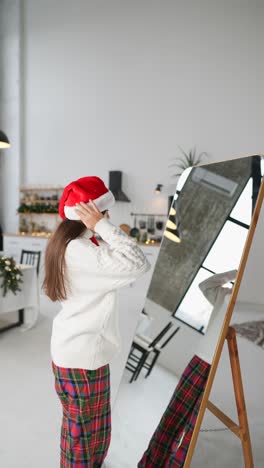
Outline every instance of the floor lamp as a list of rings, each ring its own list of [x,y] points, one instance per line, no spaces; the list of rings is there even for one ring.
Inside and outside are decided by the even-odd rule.
[[[7,136],[6,135],[1,129],[0,131],[0,150],[3,149],[9,148],[11,146]],[[3,248],[3,244],[2,229],[0,224],[0,249],[2,252]]]

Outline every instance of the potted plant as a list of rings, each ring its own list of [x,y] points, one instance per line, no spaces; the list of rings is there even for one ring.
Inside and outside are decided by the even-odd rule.
[[[179,146],[180,152],[181,150],[182,155],[176,158],[170,163],[168,167],[176,167],[176,173],[171,175],[171,177],[179,177],[186,168],[197,166],[206,158],[210,155],[206,152],[202,152],[198,154],[195,146],[187,152],[185,151]]]

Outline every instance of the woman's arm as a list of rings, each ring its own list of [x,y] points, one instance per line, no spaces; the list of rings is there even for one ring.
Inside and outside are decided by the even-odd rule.
[[[230,288],[223,288],[224,284],[228,283],[230,281],[234,281],[236,277],[237,271],[238,270],[230,270],[232,271],[227,271],[222,273],[216,274],[213,275],[208,278],[200,283],[199,286],[200,289],[209,302],[214,305],[215,304],[219,288],[226,289],[227,291],[225,292],[230,292]]]
[[[108,290],[118,288],[126,285],[134,281],[148,271],[152,267],[143,252],[137,244],[135,239],[130,237],[118,227],[114,225],[106,218],[101,218],[94,227],[95,232],[99,234],[106,243],[97,246],[90,241],[84,238],[78,238],[70,242],[67,247],[67,254],[70,261],[76,265],[76,267],[84,272],[90,272],[96,280],[96,287]]]

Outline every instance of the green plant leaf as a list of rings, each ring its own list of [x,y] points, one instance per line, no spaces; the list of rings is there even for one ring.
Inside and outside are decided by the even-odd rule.
[[[189,156],[188,153],[186,153],[178,144],[178,147],[187,160],[188,160]]]

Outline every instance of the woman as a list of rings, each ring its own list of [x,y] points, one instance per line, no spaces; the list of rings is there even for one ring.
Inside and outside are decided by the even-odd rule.
[[[135,241],[110,222],[108,212],[115,201],[112,193],[99,177],[92,176],[79,179],[65,187],[59,205],[59,213],[63,220],[50,239],[45,256],[45,274],[43,289],[52,301],[60,301],[62,308],[53,321],[51,344],[52,367],[55,378],[55,388],[62,404],[63,414],[60,446],[61,452],[61,468],[101,467],[108,451],[111,433],[110,382],[109,364],[120,349],[120,340],[116,299],[117,289],[134,281],[150,269],[150,265],[144,254]],[[99,245],[93,233],[98,233],[104,242]]]

